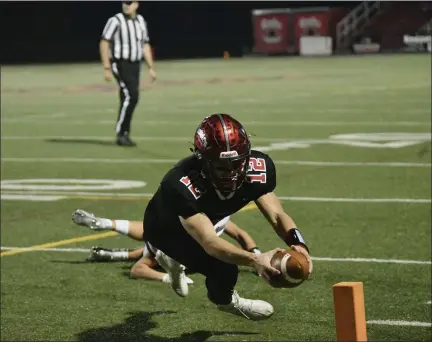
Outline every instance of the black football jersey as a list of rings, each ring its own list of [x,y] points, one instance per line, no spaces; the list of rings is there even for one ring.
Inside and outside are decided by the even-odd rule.
[[[246,180],[230,199],[221,199],[210,182],[201,175],[201,162],[193,155],[178,162],[164,177],[157,191],[147,206],[147,211],[158,221],[158,228],[166,233],[174,233],[179,229],[184,232],[178,216],[186,218],[202,212],[215,224],[222,219],[237,212],[250,202],[256,200],[263,195],[273,191],[276,185],[276,170],[272,159],[264,153],[252,149]],[[147,226],[144,230],[155,229]]]

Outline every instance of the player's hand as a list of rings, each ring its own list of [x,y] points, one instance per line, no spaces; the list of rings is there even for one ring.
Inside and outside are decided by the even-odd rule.
[[[307,258],[309,265],[309,271],[308,278],[311,274],[313,269],[313,264],[310,256],[307,250],[301,245],[292,245],[291,248],[292,249],[302,254]]]
[[[156,79],[157,78],[155,70],[152,68],[149,69],[150,83],[153,83]]]
[[[104,72],[104,77],[107,82],[110,82],[112,79],[112,73],[110,69],[105,69]]]
[[[271,266],[271,260],[275,253],[279,251],[283,251],[282,249],[278,248],[277,248],[267,252],[257,255],[256,259],[253,265],[257,272],[260,277],[263,277],[266,282],[270,281],[271,276],[280,274],[280,271],[275,268]]]

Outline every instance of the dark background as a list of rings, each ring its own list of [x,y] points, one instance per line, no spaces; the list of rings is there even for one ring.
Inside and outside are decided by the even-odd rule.
[[[152,46],[155,47],[156,59],[220,57],[226,49],[233,56],[241,55],[245,50],[252,48],[253,44],[251,10],[256,9],[277,8],[326,7],[355,7],[360,2],[284,1],[192,1],[188,2],[162,1],[142,1],[138,12],[143,15],[147,22]],[[95,61],[99,59],[98,44],[101,33],[108,18],[121,11],[121,1],[28,2],[21,1],[17,2],[0,2],[1,63],[26,63]]]

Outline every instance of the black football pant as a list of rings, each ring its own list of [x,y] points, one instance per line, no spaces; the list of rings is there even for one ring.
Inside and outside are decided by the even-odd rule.
[[[132,116],[139,99],[140,71],[141,62],[134,62],[119,60],[111,63],[113,73],[119,85],[120,89],[119,93],[120,97],[120,106],[116,126],[116,131],[117,135],[123,135],[126,133],[130,133]]]
[[[157,248],[176,261],[186,266],[189,272],[198,272],[206,277],[205,281],[208,293],[209,300],[218,305],[229,304],[232,300],[232,294],[238,278],[238,266],[234,264],[228,264],[207,254],[204,250],[186,231],[182,234],[174,236],[168,236],[158,232],[160,229],[155,221],[146,214],[144,218],[144,240],[150,242],[152,246]]]

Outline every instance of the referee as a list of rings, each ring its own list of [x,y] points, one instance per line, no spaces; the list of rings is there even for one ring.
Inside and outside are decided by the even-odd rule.
[[[120,107],[116,127],[116,132],[117,136],[116,143],[121,146],[137,146],[130,138],[130,129],[133,113],[139,99],[140,77],[140,69],[143,56],[148,66],[151,82],[155,81],[156,77],[146,22],[143,17],[137,13],[138,5],[138,1],[122,1],[122,13],[119,13],[108,19],[103,31],[99,46],[102,64],[104,69],[104,76],[106,81],[111,81],[113,74],[120,88]]]

